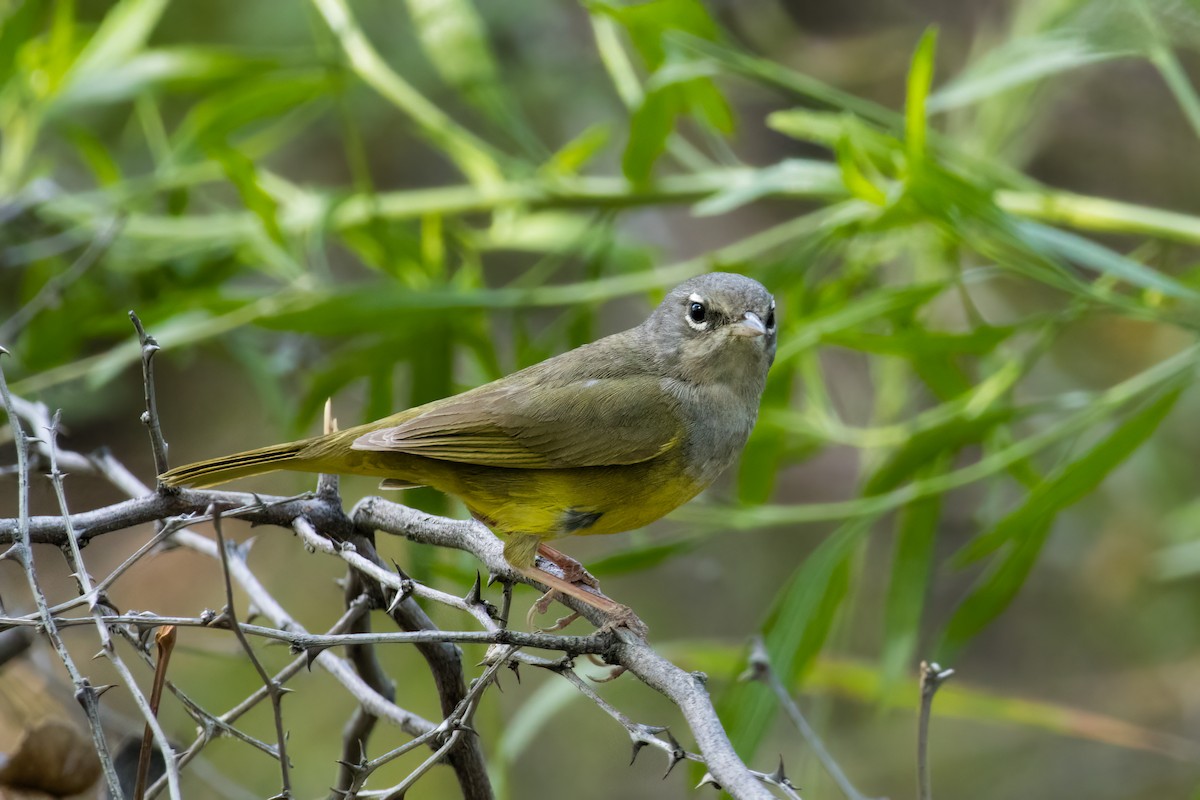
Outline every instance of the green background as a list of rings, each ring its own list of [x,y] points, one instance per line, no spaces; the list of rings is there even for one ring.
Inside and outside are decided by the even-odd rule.
[[[744,272],[766,283],[780,301],[780,345],[758,426],[739,469],[703,497],[647,530],[564,544],[651,625],[652,641],[685,668],[705,670],[731,735],[752,766],[770,771],[781,752],[805,798],[837,795],[761,686],[734,684],[756,631],[851,779],[869,796],[911,797],[915,771],[915,665],[924,656],[959,671],[937,700],[931,745],[937,796],[1187,797],[1200,782],[1195,685],[1200,559],[1195,376],[1200,298],[1199,98],[1194,87],[1200,8],[1184,0],[745,2],[472,3],[468,0],[7,2],[0,5],[0,341],[13,352],[4,369],[16,392],[63,409],[71,449],[109,448],[149,482],[132,307],[159,341],[160,407],[174,465],[315,431],[327,396],[344,427],[470,387],[637,322],[673,283],[711,268]],[[623,798],[686,797],[699,776],[682,769],[660,782],[661,757],[648,752],[630,769],[624,732],[559,678],[528,672],[485,700],[478,723],[501,796]],[[318,796],[332,780],[350,700],[322,673],[301,676],[284,704],[300,796]],[[255,538],[250,564],[313,632],[339,616],[338,563],[306,553],[286,531],[235,531]],[[176,550],[143,561],[112,593],[117,606],[193,615],[222,603],[218,566]],[[225,710],[258,684],[230,636],[184,631],[172,678],[213,711]],[[263,754],[224,739],[188,774],[188,797],[262,797],[277,790],[278,772]],[[469,557],[382,541],[382,553],[437,587],[465,593],[477,567]],[[669,724],[691,746],[674,708],[627,676],[601,690],[643,724]],[[419,657],[400,647],[383,651],[404,706],[431,717],[437,708]],[[104,574],[149,532],[108,535],[85,553],[94,575]],[[116,500],[97,479],[67,481],[74,509]],[[280,475],[240,485],[288,494],[311,487],[310,477]],[[410,797],[452,796],[453,779],[442,769],[423,779]],[[436,512],[463,513],[440,496],[413,491],[404,500]],[[19,573],[0,563],[5,602],[20,606]],[[171,733],[187,741],[192,727],[177,706],[163,712]],[[346,501],[376,491],[372,480],[346,479]],[[56,552],[38,562],[71,590]],[[38,484],[35,510],[54,511],[50,487]],[[434,608],[439,625],[461,628],[467,620]],[[86,657],[95,645],[82,630],[70,639]],[[265,708],[246,727],[271,735]],[[15,514],[15,491],[4,492],[0,514]],[[397,779],[420,755],[379,774]],[[288,658],[283,649],[264,648],[269,665]],[[375,748],[403,740],[381,729]]]

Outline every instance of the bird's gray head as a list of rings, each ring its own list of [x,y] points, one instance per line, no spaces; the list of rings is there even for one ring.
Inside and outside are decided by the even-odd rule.
[[[684,380],[696,382],[738,382],[761,389],[776,350],[776,318],[774,298],[759,282],[745,276],[727,273],[710,273],[692,278],[673,289],[644,324],[655,347],[657,357],[667,373]]]

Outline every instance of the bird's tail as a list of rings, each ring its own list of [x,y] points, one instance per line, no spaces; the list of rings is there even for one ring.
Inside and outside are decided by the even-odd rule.
[[[303,469],[303,461],[299,456],[311,441],[303,440],[260,448],[194,463],[172,469],[158,476],[166,486],[191,486],[197,488],[206,488],[237,479],[283,469]]]

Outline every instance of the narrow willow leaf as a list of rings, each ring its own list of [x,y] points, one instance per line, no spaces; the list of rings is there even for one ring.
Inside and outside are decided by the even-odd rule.
[[[152,89],[177,87],[194,89],[235,78],[247,78],[273,65],[269,60],[248,58],[211,48],[181,47],[148,50],[134,54],[127,59],[103,71],[94,71],[73,76],[71,83],[58,95],[50,109],[51,113],[63,114],[81,107],[129,100]]]
[[[891,572],[885,604],[881,675],[886,686],[896,684],[914,668],[924,606],[929,587],[942,504],[942,496],[936,495],[915,501],[902,509],[897,516],[897,529]],[[949,459],[942,457],[922,474],[934,474],[942,470]]]
[[[925,159],[927,124],[926,103],[932,85],[937,39],[937,27],[930,27],[924,33],[917,47],[912,60],[907,81],[907,93],[905,109],[905,142],[911,170]]]
[[[1053,257],[1073,262],[1102,274],[1108,274],[1137,287],[1157,290],[1167,295],[1193,301],[1200,300],[1200,293],[1176,280],[1132,259],[1122,255],[1100,244],[1071,233],[1030,221],[1016,221],[1016,229],[1033,248],[1049,253]]]
[[[945,422],[918,432],[892,454],[870,477],[863,489],[863,495],[872,496],[891,491],[915,476],[920,475],[927,464],[945,454],[953,453],[968,445],[981,441],[992,428],[1010,419],[1015,413],[1014,408],[1005,406],[993,409],[973,418],[965,418],[956,415]]]
[[[782,193],[795,193],[822,195],[835,199],[843,199],[846,194],[838,169],[827,162],[798,159],[786,159],[775,165],[758,170],[735,172],[731,174],[725,186],[694,206],[693,213],[697,216],[709,216],[727,213],[762,198]]]
[[[66,89],[73,80],[109,71],[130,58],[138,51],[142,49],[166,8],[169,0],[122,0],[108,11],[100,25],[74,63]]]
[[[1017,37],[993,49],[929,97],[926,107],[930,113],[937,113],[973,105],[1007,91],[1124,54],[1120,51],[1101,49],[1082,38],[1059,31],[1047,35]]]
[[[269,237],[277,244],[282,247],[286,245],[286,240],[279,223],[279,203],[263,186],[262,181],[255,163],[233,147],[212,143],[207,150],[221,165],[226,175],[237,190],[246,208],[254,214]]]
[[[1177,401],[1183,389],[1177,388],[1166,392],[1142,410],[1132,415],[1114,429],[1110,434],[1079,458],[1057,469],[1030,492],[1022,505],[1003,518],[991,529],[974,539],[957,554],[955,560],[959,566],[969,564],[996,551],[1008,541],[1022,537],[1027,529],[1044,519],[1052,519],[1062,510],[1074,504],[1096,489],[1109,474],[1128,459],[1156,430]]]
[[[649,177],[654,164],[665,149],[667,140],[673,130],[676,118],[683,109],[682,99],[676,86],[646,95],[631,117],[629,138],[622,160],[622,171],[629,180],[635,183],[645,182]]]
[[[1103,441],[1030,492],[1025,503],[964,549],[960,561],[976,560],[1011,540],[1013,546],[992,564],[961,604],[947,624],[939,650],[939,659],[949,660],[972,638],[1008,606],[1024,583],[1042,550],[1058,513],[1094,489],[1111,470],[1124,461],[1153,433],[1174,405],[1182,390],[1177,388],[1162,395],[1154,402],[1128,419]]]
[[[988,570],[956,610],[946,627],[937,650],[937,659],[944,663],[952,660],[964,645],[1006,609],[1024,583],[1037,560],[1053,526],[1054,517],[1043,517],[1032,520],[1012,549],[998,559]]]
[[[588,570],[601,577],[641,571],[651,568],[680,555],[688,553],[702,544],[706,537],[700,536],[687,536],[668,542],[647,541],[645,543],[624,548],[619,552],[603,558],[590,560],[588,564]]]
[[[805,560],[780,593],[764,629],[764,643],[774,666],[784,683],[793,683],[811,666],[826,638],[848,589],[851,557],[856,547],[870,529],[873,518],[847,522],[821,543]],[[766,734],[777,707],[777,700],[769,689],[759,682],[733,684],[717,704],[732,742],[743,758],[750,759]]]
[[[542,169],[547,172],[557,175],[575,175],[608,145],[612,135],[611,125],[605,123],[598,123],[590,126],[558,149]]]

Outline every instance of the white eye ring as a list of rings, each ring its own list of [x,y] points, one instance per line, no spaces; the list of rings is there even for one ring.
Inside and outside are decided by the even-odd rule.
[[[707,311],[704,300],[700,295],[693,293],[688,298],[688,304],[685,313],[685,318],[690,327],[698,331],[706,330],[709,326],[709,321],[706,317]],[[694,314],[698,314],[699,318],[698,320],[694,318]]]

